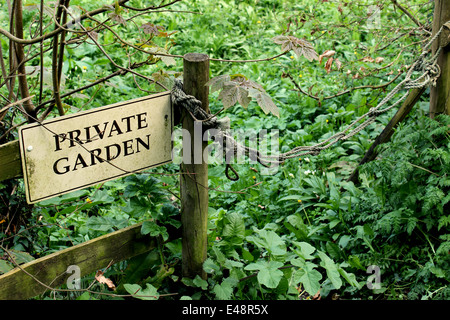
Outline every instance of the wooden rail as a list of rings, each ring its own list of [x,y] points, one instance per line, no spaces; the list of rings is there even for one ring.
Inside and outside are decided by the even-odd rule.
[[[22,176],[22,169],[20,153],[19,145],[19,141],[17,140],[0,145],[0,181],[1,181]]]
[[[53,288],[65,283],[71,274],[66,273],[67,268],[71,265],[77,265],[80,269],[81,277],[106,267],[112,262],[115,263],[128,259],[149,251],[157,247],[157,239],[149,236],[145,236],[141,234],[141,223],[140,223],[60,251],[32,261],[15,268],[7,273],[0,276],[0,300],[24,300],[42,294],[48,289],[36,280],[37,279],[41,282]],[[33,275],[36,279],[29,276]]]

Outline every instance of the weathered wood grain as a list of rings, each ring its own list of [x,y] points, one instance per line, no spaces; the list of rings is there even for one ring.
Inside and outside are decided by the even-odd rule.
[[[140,231],[141,229],[141,224],[137,224],[120,230],[46,256],[19,266],[45,284],[52,287],[56,287],[66,282],[68,277],[72,275],[65,272],[70,265],[76,265],[80,268],[81,276],[86,275],[106,267],[112,262],[116,263],[149,251],[157,247],[157,239],[149,236],[143,236]],[[19,268],[16,268],[0,276],[0,300],[23,300],[36,296],[45,292],[47,288],[38,282]]]

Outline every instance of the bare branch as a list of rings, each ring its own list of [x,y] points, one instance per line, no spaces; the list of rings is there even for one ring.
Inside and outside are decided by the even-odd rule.
[[[130,10],[137,11],[144,11],[155,10],[160,9],[165,7],[170,6],[178,2],[183,1],[181,0],[174,0],[164,5],[156,6],[152,6],[144,8],[137,8],[129,6],[125,4],[122,4],[121,6]]]
[[[51,38],[57,35],[63,31],[63,28],[57,28],[50,32],[38,37],[31,39],[25,39],[15,36],[6,30],[0,28],[0,34],[2,34],[14,42],[26,45],[27,44],[34,44]],[[112,10],[108,7],[105,6],[101,8],[96,9],[84,14],[79,17],[72,20],[64,24],[63,27],[66,28],[70,25],[80,22],[86,19],[90,16],[94,16],[110,10]],[[130,0],[119,0],[118,3],[119,6],[123,6],[123,5]]]
[[[408,16],[417,26],[426,30],[427,30],[413,15],[395,0],[391,0],[391,2]]]

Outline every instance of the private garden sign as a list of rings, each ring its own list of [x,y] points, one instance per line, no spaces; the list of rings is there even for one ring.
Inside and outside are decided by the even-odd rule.
[[[173,115],[169,91],[135,99],[48,120],[41,123],[34,123],[21,127],[19,131],[19,140],[27,202],[33,203],[110,180],[171,162],[172,145]]]

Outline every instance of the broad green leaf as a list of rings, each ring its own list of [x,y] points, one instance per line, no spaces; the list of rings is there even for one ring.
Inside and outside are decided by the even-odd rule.
[[[10,249],[9,252],[13,257],[14,261],[18,264],[21,264],[33,261],[36,259],[29,254],[29,253],[21,251],[13,250],[15,249]]]
[[[2,274],[6,273],[14,268],[12,264],[4,260],[0,260],[0,274]]]
[[[243,269],[248,270],[258,270],[257,278],[259,283],[264,285],[269,288],[276,288],[280,281],[283,276],[283,272],[279,268],[283,266],[283,263],[276,261],[258,261],[258,262],[250,264]]]
[[[164,241],[166,241],[167,240],[169,236],[166,227],[157,225],[155,222],[151,221],[144,221],[141,228],[141,233],[144,235],[148,234],[153,237],[160,235],[161,235]]]
[[[274,232],[270,230],[269,231],[265,230],[257,230],[259,237],[255,236],[247,236],[247,240],[255,244],[260,248],[265,249],[271,254],[277,256],[281,256],[286,254],[286,246],[283,240]]]
[[[292,259],[291,263],[301,268],[297,270],[293,273],[293,278],[296,283],[301,283],[307,292],[311,295],[315,295],[319,291],[320,287],[320,280],[322,279],[322,275],[315,269],[316,265],[310,262],[306,262],[299,259]]]
[[[338,267],[332,259],[327,256],[324,252],[318,250],[318,254],[321,260],[322,260],[321,264],[326,270],[327,275],[330,280],[336,289],[339,289],[342,285],[342,281],[340,277],[340,274],[338,270]]]
[[[341,275],[348,283],[354,287],[358,287],[359,288],[360,286],[356,279],[356,276],[352,273],[347,273],[343,268],[339,267],[338,270]]]
[[[314,256],[310,255],[316,250],[313,246],[306,242],[299,242],[293,241],[293,242],[297,247],[297,249],[295,251],[300,257],[306,260],[313,259],[314,259]]]
[[[155,266],[161,264],[160,257],[157,251],[152,251],[147,254],[142,254],[132,258],[128,260],[126,268],[122,277],[121,283],[136,283],[140,281],[146,277],[150,269]],[[119,285],[118,290],[122,289],[123,285]]]

